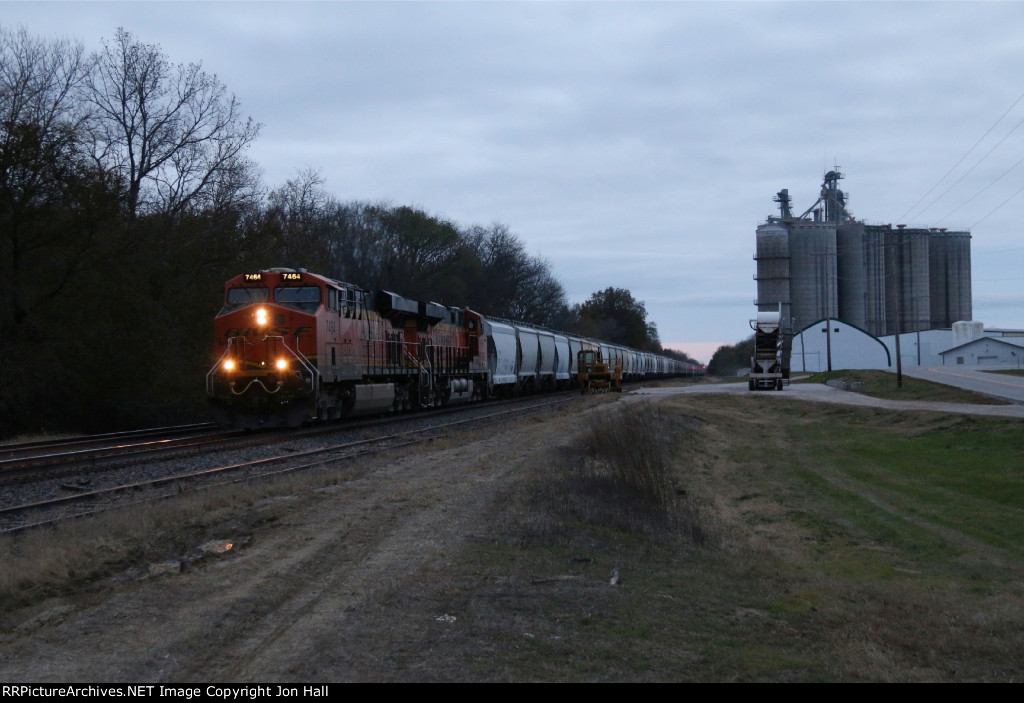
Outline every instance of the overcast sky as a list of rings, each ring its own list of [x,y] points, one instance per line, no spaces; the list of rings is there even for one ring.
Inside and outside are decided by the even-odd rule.
[[[972,229],[974,316],[989,326],[1024,327],[1024,245],[1020,225],[1024,202],[1024,156],[1024,91],[1024,4],[1013,2],[650,2],[2,2],[0,25],[79,40],[93,51],[121,25],[143,42],[159,44],[173,62],[200,62],[239,98],[245,111],[265,126],[249,154],[263,168],[265,184],[276,188],[303,168],[319,169],[336,198],[413,205],[462,225],[504,223],[525,242],[530,252],[548,258],[574,303],[607,286],[628,288],[644,302],[666,345],[682,348],[705,362],[717,346],[749,335],[747,320],[755,313],[755,227],[776,210],[772,197],[788,187],[798,213],[813,204],[824,172],[839,165],[853,215],[870,222]],[[992,130],[928,197],[916,204],[995,124]]]

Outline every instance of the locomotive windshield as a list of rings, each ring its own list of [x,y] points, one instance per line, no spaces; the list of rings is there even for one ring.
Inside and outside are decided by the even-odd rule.
[[[225,308],[228,309],[266,302],[269,297],[269,289],[264,287],[234,287],[228,289]]]
[[[279,304],[287,305],[304,311],[313,312],[316,310],[320,302],[321,294],[320,288],[316,286],[302,286],[300,287],[276,287],[274,290],[274,301]]]

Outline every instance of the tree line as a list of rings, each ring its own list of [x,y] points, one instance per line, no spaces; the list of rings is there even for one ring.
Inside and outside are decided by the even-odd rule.
[[[77,43],[0,27],[0,365],[9,375],[0,399],[0,436],[39,430],[101,431],[109,428],[193,420],[205,410],[201,379],[210,366],[211,320],[220,306],[223,281],[241,271],[274,266],[301,267],[360,285],[597,337],[652,351],[661,351],[656,327],[628,290],[609,288],[572,307],[546,259],[528,254],[521,240],[503,224],[463,226],[413,207],[388,203],[341,202],[331,196],[317,171],[306,169],[276,189],[265,186],[247,153],[262,125],[243,113],[238,99],[199,63],[174,64],[157,45],[144,43],[123,28],[92,53]]]
[[[707,367],[707,374],[723,377],[734,376],[741,370],[749,371],[754,353],[754,335],[732,345],[722,345],[714,353]]]

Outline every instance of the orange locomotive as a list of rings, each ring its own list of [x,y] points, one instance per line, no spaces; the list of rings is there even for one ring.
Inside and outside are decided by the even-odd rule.
[[[215,346],[219,359],[206,376],[207,393],[219,423],[240,428],[295,426],[312,419],[330,420],[349,414],[385,412],[481,399],[488,389],[487,349],[482,316],[472,311],[407,299],[386,291],[373,292],[302,270],[276,268],[237,276],[226,283],[224,305],[215,320]]]

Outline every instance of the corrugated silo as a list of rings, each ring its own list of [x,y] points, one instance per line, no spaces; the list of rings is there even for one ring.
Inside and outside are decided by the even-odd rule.
[[[867,225],[864,229],[865,298],[865,330],[873,335],[880,336],[889,334],[887,307],[888,298],[886,272],[886,242],[892,227],[886,226]]]
[[[847,323],[866,330],[866,308],[868,280],[866,273],[865,226],[860,222],[840,224],[837,229],[838,317]]]
[[[794,330],[799,330],[821,319],[837,317],[838,303],[836,260],[836,224],[827,222],[797,221],[789,224],[791,325]]]
[[[886,277],[892,284],[886,294],[887,334],[909,332],[929,329],[930,321],[929,250],[930,234],[927,230],[899,228],[888,233],[886,245]]]
[[[933,230],[929,253],[930,319],[930,327],[935,328],[951,327],[952,323],[957,320],[952,319],[951,301],[949,295],[950,267],[950,242],[949,238],[942,236],[938,230]]]
[[[951,240],[950,253],[951,264],[950,269],[955,274],[951,275],[950,288],[951,309],[953,310],[955,320],[973,320],[973,312],[971,252],[971,234],[965,231],[947,233]]]
[[[930,264],[931,322],[931,328],[950,328],[954,322],[972,319],[970,253],[970,234],[966,232],[947,232],[940,230],[931,230]]]

